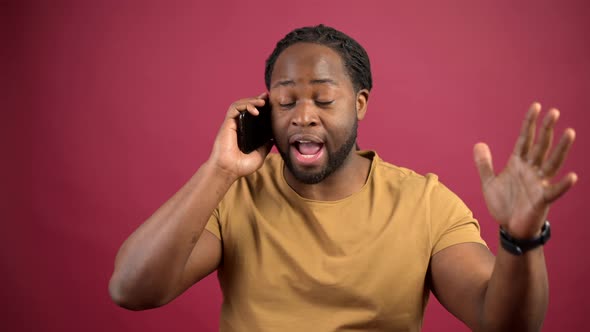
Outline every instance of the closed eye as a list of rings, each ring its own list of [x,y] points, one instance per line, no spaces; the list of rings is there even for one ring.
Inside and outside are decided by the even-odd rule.
[[[290,102],[292,103],[279,103],[279,106],[282,108],[290,108],[294,106],[295,106],[295,102]]]
[[[335,101],[333,100],[329,101],[316,101],[316,104],[319,106],[328,106],[330,105]]]

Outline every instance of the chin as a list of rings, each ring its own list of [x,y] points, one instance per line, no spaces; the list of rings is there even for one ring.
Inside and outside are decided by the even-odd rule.
[[[303,171],[299,170],[294,170],[288,167],[293,176],[300,182],[304,183],[305,184],[316,184],[321,182],[330,174],[325,170],[327,169],[324,169],[318,172]]]
[[[288,155],[284,155],[281,153],[286,166],[290,173],[300,182],[306,184],[316,184],[321,182],[332,174],[338,167],[332,162],[329,153],[328,156],[328,160],[320,166],[306,168],[304,167],[297,166],[292,156]]]
[[[296,162],[289,152],[285,152],[284,149],[277,148],[277,149],[283,160],[287,169],[294,177],[298,181],[305,184],[315,184],[319,183],[325,179],[333,171],[330,171],[329,162],[320,166],[307,168],[301,167],[296,166]],[[289,151],[289,148],[286,149]]]

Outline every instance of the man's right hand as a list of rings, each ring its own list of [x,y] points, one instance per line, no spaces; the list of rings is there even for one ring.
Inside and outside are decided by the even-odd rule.
[[[257,107],[263,106],[268,98],[267,92],[257,97],[239,100],[231,105],[215,141],[212,153],[208,161],[192,176],[190,180],[135,231],[128,238],[122,245],[115,260],[115,268],[109,284],[109,292],[114,302],[123,307],[133,310],[140,310],[158,307],[171,301],[195,283],[211,273],[219,266],[222,256],[222,247],[220,239],[205,229],[207,222],[231,185],[238,178],[252,173],[261,167],[272,146],[270,142],[249,154],[242,153],[238,148],[236,118],[242,110],[258,116]]]
[[[259,112],[256,107],[263,107],[268,100],[268,93],[266,92],[257,97],[241,99],[230,105],[223,123],[216,137],[211,155],[207,162],[212,166],[226,173],[232,180],[236,180],[240,177],[248,175],[254,172],[261,167],[265,159],[272,147],[272,141],[266,144],[248,154],[244,154],[238,147],[237,140],[237,126],[236,119],[240,113],[245,111],[257,116]]]

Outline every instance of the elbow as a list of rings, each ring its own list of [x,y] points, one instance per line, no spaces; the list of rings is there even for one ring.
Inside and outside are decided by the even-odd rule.
[[[138,311],[156,308],[163,305],[150,299],[146,294],[139,291],[133,290],[133,287],[130,287],[128,282],[121,280],[114,274],[109,281],[108,288],[109,295],[112,301],[118,306],[127,310]]]
[[[113,302],[120,307],[130,310],[141,310],[140,306],[134,301],[132,297],[126,289],[121,281],[119,280],[113,275],[109,282],[108,289],[110,297]]]

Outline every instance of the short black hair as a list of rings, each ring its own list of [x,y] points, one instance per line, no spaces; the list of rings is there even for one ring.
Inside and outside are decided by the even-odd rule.
[[[354,91],[357,92],[363,89],[371,90],[372,86],[372,77],[369,58],[367,53],[363,47],[351,37],[333,28],[320,24],[319,25],[299,28],[290,32],[276,44],[275,48],[272,53],[266,61],[265,72],[265,80],[266,88],[270,90],[270,82],[275,63],[280,54],[289,47],[297,43],[311,43],[318,44],[329,47],[335,51],[341,56],[345,67],[353,85]]]

